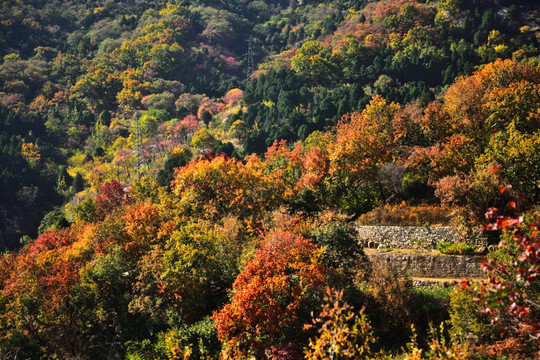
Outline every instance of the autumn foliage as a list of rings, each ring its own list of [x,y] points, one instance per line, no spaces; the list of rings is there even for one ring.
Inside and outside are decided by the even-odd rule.
[[[540,242],[538,238],[538,215],[524,218],[510,218],[502,216],[496,218],[493,226],[506,232],[506,236],[500,241],[500,256],[490,258],[482,265],[489,276],[489,281],[481,284],[480,288],[475,289],[476,301],[483,307],[483,311],[491,317],[500,327],[501,332],[508,331],[515,334],[525,334],[537,339],[540,338],[540,315],[538,307],[538,285],[540,257]]]
[[[303,238],[288,232],[271,232],[265,237],[253,259],[248,262],[233,284],[234,295],[230,304],[225,305],[223,309],[213,315],[220,340],[226,344],[224,350],[227,355],[233,357],[248,353],[261,354],[272,345],[283,346],[297,341],[310,304],[312,304],[315,296],[321,291],[325,280],[325,270],[321,263],[322,249]]]
[[[403,358],[414,359],[532,357],[539,351],[538,206],[540,199],[540,36],[534,22],[539,7],[533,1],[481,0],[285,1],[48,1],[5,1],[0,4],[0,347],[0,359],[272,359]],[[485,223],[486,210],[493,224],[486,229],[492,245],[503,240],[483,263],[488,280],[480,283],[461,282],[462,291],[449,296],[445,289],[419,289],[401,272],[367,259],[354,231],[358,224],[414,225],[419,226],[456,224],[473,234]],[[442,322],[450,315],[452,344],[441,330],[428,335],[429,321]],[[410,323],[415,323],[421,338],[407,345]],[[471,244],[442,244],[453,250],[473,249]]]
[[[113,181],[107,183],[98,189],[98,194],[96,197],[96,212],[98,216],[102,217],[111,212],[115,208],[122,204],[127,198],[123,188],[117,181],[113,180]]]

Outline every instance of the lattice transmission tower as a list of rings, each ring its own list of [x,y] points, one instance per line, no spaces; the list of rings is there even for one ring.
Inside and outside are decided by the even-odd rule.
[[[248,39],[248,49],[247,58],[246,79],[246,86],[245,84],[246,88],[248,84],[250,79],[251,74],[254,72],[254,59],[253,61],[254,55],[252,39],[250,36]]]

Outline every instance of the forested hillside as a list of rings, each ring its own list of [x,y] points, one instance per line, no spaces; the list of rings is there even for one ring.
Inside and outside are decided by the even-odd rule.
[[[2,1],[0,15],[0,247],[5,252],[0,259],[0,357],[8,359],[207,359],[211,358],[326,359],[469,359],[534,358],[538,353],[540,247],[537,234],[540,166],[540,8],[535,0],[251,1],[247,0],[29,1]],[[500,249],[487,255],[485,283],[464,280],[456,290],[414,288],[407,276],[366,261],[354,233],[354,220],[381,223],[392,217],[406,226],[425,210],[434,215],[415,225],[454,224],[471,233],[482,227]],[[444,330],[428,330],[444,322]]]

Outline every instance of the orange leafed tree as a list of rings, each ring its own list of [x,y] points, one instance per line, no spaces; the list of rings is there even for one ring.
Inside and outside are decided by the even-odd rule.
[[[478,71],[471,76],[459,79],[449,88],[445,96],[444,107],[454,121],[454,131],[465,133],[477,141],[486,142],[491,134],[492,126],[498,123],[498,129],[508,121],[507,116],[509,110],[517,108],[513,103],[517,97],[523,100],[528,99],[537,104],[538,90],[532,85],[540,83],[540,72],[536,69],[511,60],[498,60],[485,66],[482,70]],[[524,110],[520,110],[514,115],[521,115]],[[516,95],[527,92],[525,97]],[[489,116],[492,123],[487,122]],[[523,115],[527,117],[528,113]]]
[[[399,110],[399,105],[394,103],[389,104],[380,96],[376,96],[370,103],[362,113],[353,113],[345,117],[338,125],[336,129],[337,134],[335,143],[332,148],[330,158],[333,171],[342,171],[356,173],[368,173],[374,170],[380,165],[391,160],[392,158],[391,148],[394,141],[393,134],[392,122],[394,114]]]
[[[158,206],[150,203],[144,203],[140,204],[135,204],[128,209],[124,218],[126,224],[124,230],[130,241],[129,241],[125,248],[135,251],[141,251],[150,247],[150,245],[155,244],[163,235],[161,232],[161,227],[163,222]]]
[[[381,199],[385,200],[385,194],[382,183],[378,180],[378,170],[385,164],[392,162],[394,158],[393,147],[395,142],[393,124],[393,118],[400,108],[399,104],[393,103],[388,104],[385,99],[380,96],[375,96],[370,103],[362,113],[353,113],[344,117],[336,127],[336,141],[330,145],[329,152],[331,185],[329,191],[339,198],[343,198],[345,192],[358,194],[362,191],[373,193],[378,192]],[[353,205],[345,204],[345,208],[349,207],[355,211],[362,207],[361,203],[366,197],[362,195],[352,201],[344,200]]]
[[[303,170],[302,162],[303,160],[302,148],[299,143],[291,149],[289,150],[285,140],[277,141],[269,148],[265,154],[265,160],[264,164],[266,172],[276,181],[281,181],[285,189],[285,197],[289,198],[295,195],[299,189],[297,189],[297,183]]]
[[[213,318],[218,330],[218,336],[224,344],[223,356],[238,356],[242,354],[255,353],[261,355],[272,345],[286,346],[300,340],[303,321],[302,314],[307,310],[306,305],[312,300],[314,295],[320,293],[324,287],[326,271],[321,262],[322,249],[303,238],[288,231],[276,231],[268,234],[265,238],[254,258],[246,266],[237,278],[233,286],[234,294],[231,303],[227,304],[218,312],[214,313]]]
[[[279,201],[281,190],[264,172],[260,159],[253,157],[249,158],[247,164],[221,155],[204,159],[200,158],[177,170],[176,176],[172,183],[174,194],[180,197],[180,205],[186,216],[197,215],[205,219],[212,219],[232,215],[245,219],[260,216],[262,211],[270,209]]]

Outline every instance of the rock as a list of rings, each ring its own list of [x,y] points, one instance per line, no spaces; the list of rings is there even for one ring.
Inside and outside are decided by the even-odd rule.
[[[487,254],[487,248],[483,246],[479,246],[478,248],[477,246],[476,253],[481,254]]]

